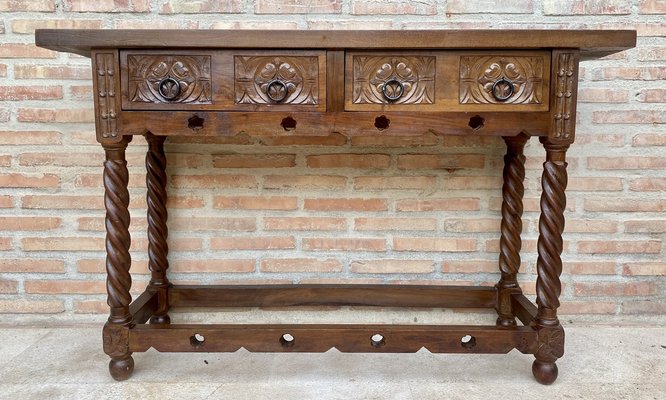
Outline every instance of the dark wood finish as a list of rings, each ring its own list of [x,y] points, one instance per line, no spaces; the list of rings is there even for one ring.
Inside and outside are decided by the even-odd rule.
[[[525,158],[523,151],[529,136],[522,133],[516,136],[504,138],[507,148],[507,152],[504,158],[503,181],[502,194],[503,200],[501,210],[502,217],[501,226],[500,249],[499,265],[501,273],[501,278],[497,285],[498,291],[498,298],[497,309],[498,315],[497,324],[503,326],[514,326],[516,323],[511,301],[512,295],[521,293],[517,278],[517,276],[521,261],[520,255],[521,245],[522,220],[525,170]]]
[[[472,49],[507,49],[579,48],[585,59],[597,58],[634,47],[636,43],[636,32],[632,30],[478,30],[464,30],[342,31],[244,30],[76,30],[37,29],[36,34],[36,45],[53,50],[74,53],[88,57],[92,48],[135,48],[139,49],[154,48],[223,48],[238,49],[252,48],[275,49],[283,48],[318,49]]]
[[[211,286],[191,286],[180,285],[170,288],[169,295],[172,307],[277,307],[300,306],[338,306],[342,305],[359,306],[448,308],[492,308],[496,302],[496,289],[491,287],[401,285],[353,285],[342,287],[338,285],[271,285],[267,286],[245,285]]]
[[[433,352],[472,353],[505,353],[515,349],[535,356],[532,368],[536,380],[546,385],[557,379],[557,361],[564,353],[564,332],[558,318],[566,184],[566,151],[575,138],[578,62],[634,47],[636,39],[635,31],[168,31],[36,30],[37,45],[92,57],[97,139],[105,149],[104,178],[106,215],[107,287],[110,315],[103,331],[104,350],[110,357],[110,373],[117,380],[127,379],[133,370],[132,351],[234,351],[242,347],[251,351],[322,352],[334,347],[343,352],[414,352],[424,347]],[[499,266],[501,278],[495,287],[387,285],[172,286],[168,279],[166,160],[163,146],[166,136],[203,137],[231,136],[247,132],[264,136],[299,135],[418,135],[427,131],[443,135],[502,135],[508,149],[504,159]],[[169,312],[172,307],[251,307],[344,306],[494,308],[498,316],[495,326],[371,325],[247,325],[170,325]],[[150,283],[146,291],[131,303],[128,172],[124,152],[133,135],[145,135],[149,146],[146,154]],[[543,169],[537,264],[536,305],[523,295],[517,280],[520,261],[525,162],[523,149],[530,136],[538,136],[547,153]]]

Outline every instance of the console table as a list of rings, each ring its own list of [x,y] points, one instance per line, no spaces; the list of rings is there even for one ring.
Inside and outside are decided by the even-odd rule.
[[[417,352],[422,346],[435,353],[506,353],[514,349],[536,356],[531,370],[539,383],[551,384],[558,375],[556,360],[564,354],[564,331],[557,318],[567,177],[565,155],[574,138],[579,61],[597,58],[635,46],[636,31],[489,31],[214,31],[134,30],[37,30],[36,45],[92,58],[97,140],[105,150],[104,175],[106,219],[107,287],[110,315],[103,329],[104,352],[110,356],[110,373],[116,380],[128,379],[134,368],[132,353],[149,350],[180,352],[214,352],[246,350],[265,352],[324,352],[335,346],[341,352]],[[306,135],[335,130],[345,135],[435,131],[444,135],[497,135],[506,143],[503,173],[499,267],[501,278],[494,287],[391,285],[252,285],[188,286],[171,284],[168,279],[166,159],[163,147],[166,136],[198,137],[232,135],[245,131],[275,135]],[[498,315],[495,326],[295,324],[171,324],[168,312],[173,307],[258,307],[298,305],[349,305],[407,307],[494,308]],[[144,135],[149,145],[146,156],[150,284],[144,293],[131,301],[128,171],[124,151],[134,135]],[[516,279],[520,263],[525,142],[536,135],[545,149],[540,206],[536,292],[536,305],[523,295]]]

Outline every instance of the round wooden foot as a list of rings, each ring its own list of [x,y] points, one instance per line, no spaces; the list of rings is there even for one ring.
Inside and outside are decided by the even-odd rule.
[[[515,318],[506,318],[498,317],[496,321],[496,325],[499,327],[507,327],[507,328],[511,327],[515,327],[517,324]]]
[[[114,379],[118,381],[122,381],[128,379],[131,375],[134,369],[134,361],[132,357],[128,355],[126,358],[118,359],[111,359],[109,366],[109,370],[111,375]]]
[[[546,385],[552,384],[556,380],[558,376],[558,368],[555,362],[542,362],[538,360],[534,360],[532,367],[532,371],[535,378],[539,383]]]
[[[170,324],[170,318],[168,314],[163,314],[165,315],[157,315],[153,316],[149,319],[149,323],[152,324]]]

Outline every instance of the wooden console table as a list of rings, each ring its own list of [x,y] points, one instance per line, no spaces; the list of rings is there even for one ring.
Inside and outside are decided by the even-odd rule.
[[[187,352],[255,351],[324,352],[335,346],[340,352],[414,352],[423,347],[434,353],[506,353],[513,349],[536,356],[531,370],[539,383],[550,384],[557,378],[556,360],[564,354],[564,333],[556,314],[559,305],[562,241],[567,177],[565,155],[574,138],[579,61],[597,58],[635,46],[635,31],[255,31],[37,30],[36,45],[92,58],[97,138],[105,150],[104,175],[106,217],[107,285],[110,316],[103,330],[104,351],[110,356],[110,373],[116,380],[128,379],[134,368],[132,353],[149,350]],[[246,130],[261,134],[306,135],[327,130],[349,135],[364,134],[392,135],[396,132],[422,132],[430,129],[445,135],[502,135],[507,147],[503,173],[499,267],[502,276],[495,287],[384,285],[175,286],[167,278],[167,201],[164,144],[166,136],[230,136]],[[495,308],[498,322],[490,326],[387,325],[171,324],[168,311],[175,306],[252,307],[299,305],[346,305],[465,308]],[[128,172],[124,152],[133,135],[144,135],[150,145],[146,156],[150,284],[145,292],[131,302]],[[538,245],[536,306],[523,295],[516,279],[520,263],[525,142],[536,135],[545,148]]]

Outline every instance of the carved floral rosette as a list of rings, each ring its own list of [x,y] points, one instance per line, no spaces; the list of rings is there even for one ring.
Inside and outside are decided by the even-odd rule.
[[[235,56],[235,104],[279,104],[317,105],[319,101],[319,58],[315,56]],[[286,93],[271,93],[275,89],[286,90]],[[278,87],[273,83],[279,82]],[[281,99],[276,101],[276,97]]]
[[[353,104],[386,104],[387,100],[383,92],[384,85],[390,81],[397,81],[402,84],[404,91],[398,100],[392,101],[392,104],[434,104],[435,68],[435,56],[397,56],[393,57],[377,56],[353,56]]]
[[[183,55],[175,56],[153,55],[128,55],[129,93],[129,101],[144,103],[174,103],[211,104],[212,100],[211,91],[211,57],[205,55],[197,56]],[[160,84],[166,78],[171,78],[178,83],[179,93],[174,98],[166,99],[160,92]]]
[[[544,63],[542,57],[513,56],[462,56],[460,60],[460,77],[459,96],[460,104],[541,104],[543,100],[543,77]],[[504,101],[498,100],[493,94],[493,85],[503,79],[510,81],[513,85],[513,93]]]

